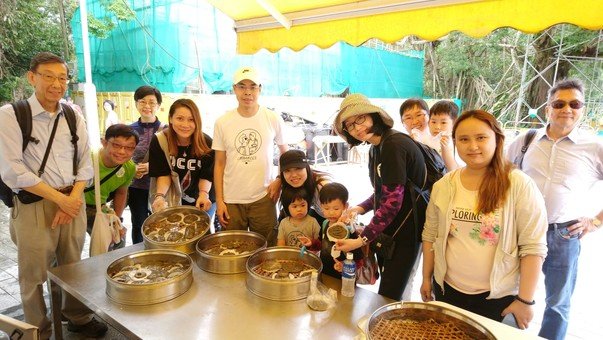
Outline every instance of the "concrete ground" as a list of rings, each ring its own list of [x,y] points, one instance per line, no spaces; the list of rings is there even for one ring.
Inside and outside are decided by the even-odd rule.
[[[603,291],[601,284],[603,277],[600,263],[603,259],[603,230],[583,238],[580,262],[580,271],[576,291],[574,295],[570,325],[567,340],[588,339],[603,339],[603,325],[601,321],[601,305],[603,301]],[[18,282],[17,259],[16,247],[11,241],[8,228],[9,211],[4,205],[0,203],[0,313],[23,321],[23,313],[21,308]],[[355,205],[370,195],[371,189],[366,165],[352,164],[329,165],[328,167],[317,165],[317,169],[330,172],[336,180],[346,185],[350,192],[350,203]],[[534,318],[527,332],[537,334],[541,322],[544,305],[544,286],[541,280],[538,286]],[[590,198],[584,201],[600,206],[602,187],[600,185]],[[415,280],[412,300],[421,301],[418,291],[421,279],[420,270]],[[111,328],[104,339],[119,339],[123,338],[120,334]],[[67,332],[64,325],[65,339],[82,339],[79,335]],[[129,227],[129,212],[125,211],[125,226]],[[88,257],[88,238],[82,256]],[[377,286],[363,286],[364,288],[376,291]],[[368,222],[368,216],[363,216],[363,221]],[[128,234],[127,245],[132,244]]]

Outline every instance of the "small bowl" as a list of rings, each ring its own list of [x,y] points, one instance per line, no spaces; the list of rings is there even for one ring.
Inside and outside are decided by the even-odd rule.
[[[337,222],[332,225],[328,227],[326,231],[327,237],[329,241],[334,242],[339,239],[346,239],[348,238],[350,234],[349,230],[345,224],[341,222]]]

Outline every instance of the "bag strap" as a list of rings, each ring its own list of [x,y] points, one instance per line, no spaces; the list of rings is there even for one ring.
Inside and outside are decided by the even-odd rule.
[[[411,189],[412,208],[414,224],[413,227],[413,231],[414,231],[412,236],[413,244],[413,248],[416,253],[418,246],[417,242],[418,236],[419,220],[418,213],[416,193],[412,190]]]
[[[96,213],[101,212],[100,193],[101,189],[100,188],[100,184],[99,180],[100,174],[99,155],[98,150],[96,150],[92,152],[92,159],[94,171],[94,183],[93,187],[95,190],[94,195],[95,193],[95,203]]]
[[[429,201],[429,197],[425,197],[425,187],[427,183],[427,177],[428,171],[425,159],[424,161],[424,177],[422,186],[420,187],[411,180],[408,176],[407,180],[410,185],[411,189],[417,190],[417,192],[421,194],[427,203]],[[382,136],[381,141],[379,145],[380,155],[382,154],[382,149],[383,143],[386,139],[395,134],[400,134],[406,137],[406,138],[410,138],[412,142],[416,144],[421,142],[416,141],[411,137],[398,131],[393,130],[389,128]],[[420,148],[422,146],[417,145],[417,148]],[[421,154],[423,155],[423,153],[420,149]]]
[[[76,115],[71,106],[61,102],[61,106],[70,131],[71,137],[71,141],[73,145],[74,149],[73,166],[72,170],[74,176],[77,176],[77,166],[78,146],[77,141],[78,143],[79,138],[77,134],[77,124]]]
[[[32,130],[32,114],[30,106],[27,100],[20,100],[11,104],[14,110],[16,118],[21,130],[23,143],[22,144],[22,151],[26,151],[25,150],[29,142],[39,143],[39,140],[36,138],[31,136]]]
[[[38,171],[38,176],[40,177],[43,175],[44,171],[49,155],[54,139],[58,125],[59,120],[61,116],[62,115],[58,115],[55,119],[49,140],[40,168]]]
[[[122,168],[122,164],[120,164],[110,173],[106,175],[106,176],[102,178],[99,184],[99,186],[106,182],[106,181],[114,175]],[[92,187],[85,188],[84,191],[84,192],[88,192],[95,189],[94,186],[90,186]],[[100,160],[100,157],[99,158]]]
[[[162,130],[156,134],[159,144],[164,153],[167,162],[169,166],[171,171],[173,171],[173,169],[170,161],[169,148],[167,137]]]
[[[524,143],[520,151],[520,153],[516,159],[514,163],[518,166],[519,169],[522,169],[522,165],[524,157],[538,130],[534,129],[530,129],[526,135],[524,141]]]

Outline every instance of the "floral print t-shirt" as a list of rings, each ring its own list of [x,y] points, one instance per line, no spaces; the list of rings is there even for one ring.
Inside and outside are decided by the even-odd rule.
[[[457,190],[453,200],[453,205],[450,228],[448,236],[446,251],[447,272],[444,280],[455,289],[467,294],[479,294],[490,290],[490,284],[489,280],[497,244],[499,240],[501,224],[500,225],[501,214],[499,209],[487,214],[476,214],[478,192],[465,189],[461,183],[460,176],[456,176],[456,186]]]

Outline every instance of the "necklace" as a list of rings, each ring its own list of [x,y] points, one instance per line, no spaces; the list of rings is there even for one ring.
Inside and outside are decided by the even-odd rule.
[[[191,145],[190,144],[185,146],[180,146],[184,148],[183,155],[183,157],[186,157],[187,155],[187,151],[189,151]]]

